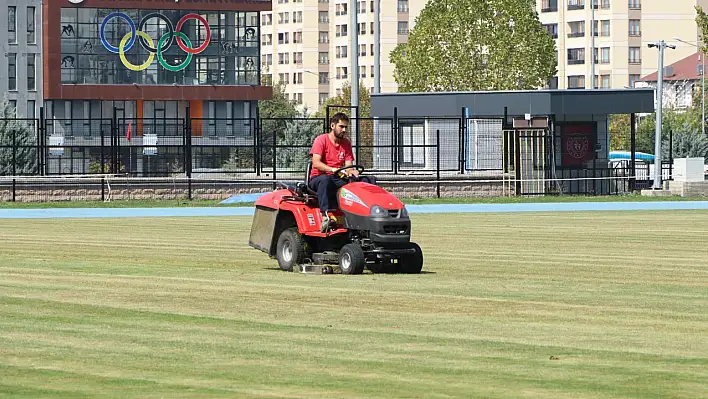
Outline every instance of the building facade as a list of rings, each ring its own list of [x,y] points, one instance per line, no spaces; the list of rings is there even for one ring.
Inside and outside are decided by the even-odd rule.
[[[264,72],[275,83],[282,81],[287,83],[286,92],[290,98],[314,111],[329,97],[338,95],[343,85],[351,81],[351,56],[358,53],[359,75],[365,87],[372,92],[374,87],[374,0],[358,1],[358,49],[351,49],[350,11],[349,0],[273,0],[273,11],[264,13],[261,18],[262,42],[261,64]],[[406,42],[408,33],[416,17],[425,4],[426,0],[404,0],[388,1],[380,1],[381,54],[380,62],[381,72],[381,92],[397,92],[397,85],[393,77],[394,66],[389,60],[389,55],[398,43]]]
[[[708,6],[708,0],[687,0],[672,2],[664,0],[537,0],[537,7],[541,22],[555,39],[558,52],[558,74],[549,84],[549,88],[572,89],[594,88],[618,88],[631,87],[644,76],[658,69],[658,50],[646,46],[661,39],[676,45],[677,49],[665,49],[665,66],[696,53],[696,47],[688,43],[698,44],[700,34],[695,19],[695,5]],[[595,26],[594,47],[592,41],[591,26]],[[592,80],[592,59],[595,63],[595,76]],[[689,43],[673,41],[674,37]],[[590,5],[592,1],[595,5],[594,14]]]
[[[18,117],[34,119],[39,116],[39,109],[42,105],[43,93],[42,66],[42,6],[40,0],[0,0],[0,12],[4,15],[0,20],[0,32],[2,32],[0,43],[3,55],[0,59],[0,89],[17,111]]]
[[[181,157],[179,148],[187,131],[191,132],[192,140],[207,139],[215,146],[201,149],[215,154],[202,154],[201,159],[212,160],[195,168],[220,167],[230,156],[228,145],[247,145],[252,142],[258,101],[272,98],[272,88],[261,85],[260,57],[260,12],[271,10],[270,0],[149,0],[55,0],[44,2],[43,35],[44,111],[49,121],[46,133],[57,151],[50,151],[47,170],[88,172],[99,155],[99,146],[109,144],[108,137],[116,131],[110,120],[119,121],[116,145],[121,146],[120,160],[132,171],[145,171],[146,163],[156,170],[166,170]],[[150,145],[140,151],[134,145]],[[185,126],[188,117],[192,122],[187,130]],[[95,144],[95,150],[85,151]]]

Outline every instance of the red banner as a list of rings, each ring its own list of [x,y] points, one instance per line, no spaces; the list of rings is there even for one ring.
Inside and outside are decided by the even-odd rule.
[[[593,130],[594,124],[582,123],[584,124],[568,124],[562,125],[561,137],[562,155],[562,166],[582,166],[584,162],[594,160],[596,156]]]

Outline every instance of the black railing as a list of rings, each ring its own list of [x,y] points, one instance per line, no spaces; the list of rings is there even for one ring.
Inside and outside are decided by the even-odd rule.
[[[17,200],[18,194],[46,200],[51,187],[83,187],[87,197],[105,199],[123,193],[132,193],[140,187],[143,196],[149,187],[154,196],[217,197],[230,187],[240,187],[247,192],[263,185],[273,187],[277,180],[303,180],[313,139],[327,128],[326,118],[290,119],[260,118],[192,118],[156,119],[121,118],[115,117],[100,119],[0,119],[0,200]],[[485,185],[483,195],[502,194],[495,187],[516,179],[514,195],[567,193],[582,194],[612,194],[630,190],[634,173],[630,170],[598,165],[565,175],[563,166],[552,160],[561,158],[553,145],[543,144],[544,170],[530,175],[543,177],[542,193],[531,192],[517,182],[529,179],[526,175],[519,177],[503,165],[506,160],[524,155],[512,153],[514,148],[533,148],[538,154],[538,144],[510,146],[507,135],[515,130],[498,117],[480,118],[453,117],[449,118],[398,118],[394,110],[394,118],[351,118],[349,135],[359,164],[378,177],[379,181],[392,187],[419,187],[419,191],[405,194],[442,196],[481,195],[469,187]],[[628,186],[599,188],[598,183],[615,179],[626,179]],[[575,179],[573,184],[559,183],[566,177]],[[454,186],[460,189],[452,194],[445,191]],[[139,194],[127,194],[133,199]],[[551,140],[546,133],[538,133]]]

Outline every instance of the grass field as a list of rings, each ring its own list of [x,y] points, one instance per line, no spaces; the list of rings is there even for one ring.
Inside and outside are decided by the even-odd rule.
[[[426,261],[423,275],[312,276],[278,271],[275,261],[247,245],[251,218],[37,219],[0,221],[0,397],[27,398],[135,397],[440,398],[461,397],[588,398],[653,398],[704,397],[708,392],[708,211],[666,211],[658,212],[628,212],[413,215],[414,239],[422,246]]]

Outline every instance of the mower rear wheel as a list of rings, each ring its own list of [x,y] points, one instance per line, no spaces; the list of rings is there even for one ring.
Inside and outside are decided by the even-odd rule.
[[[404,257],[399,261],[401,262],[400,269],[401,272],[407,274],[416,274],[421,273],[424,261],[422,251],[419,245],[415,243],[411,243],[411,247],[415,249],[415,253]]]
[[[278,239],[276,250],[276,254],[279,266],[283,271],[293,271],[294,265],[302,264],[307,256],[306,243],[299,231],[294,227],[283,230]]]
[[[339,253],[339,266],[343,274],[362,274],[366,264],[366,258],[362,249],[359,245],[352,243],[343,246]]]

